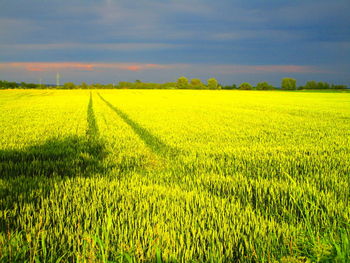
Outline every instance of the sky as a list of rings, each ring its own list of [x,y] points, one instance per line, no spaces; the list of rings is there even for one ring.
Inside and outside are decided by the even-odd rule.
[[[61,82],[116,83],[120,81],[171,82],[182,76],[189,78],[200,78],[204,83],[208,78],[215,77],[224,85],[248,82],[255,84],[261,81],[266,81],[278,87],[282,77],[296,77],[299,86],[308,80],[325,81],[332,83],[350,85],[350,0],[161,0],[73,0],[69,1],[55,0],[0,0],[0,79],[12,81],[54,83],[58,72],[61,77]]]

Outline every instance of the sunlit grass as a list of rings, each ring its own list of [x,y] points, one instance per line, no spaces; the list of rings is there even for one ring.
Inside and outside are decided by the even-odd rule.
[[[349,205],[350,167],[350,94],[338,93],[309,93],[234,91],[129,90],[69,91],[1,91],[0,102],[0,214],[0,262],[148,262],[152,261],[241,262],[349,262],[350,209]]]

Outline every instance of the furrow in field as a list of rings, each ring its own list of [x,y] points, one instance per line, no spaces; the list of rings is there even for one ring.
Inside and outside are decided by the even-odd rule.
[[[156,169],[162,169],[164,163],[161,156],[156,154],[147,146],[127,123],[111,108],[94,93],[92,97],[99,98],[94,100],[94,109],[96,120],[96,124],[99,129],[99,139],[104,142],[108,154],[105,161],[105,166],[109,166],[112,170],[110,174],[115,177],[121,177],[126,175],[131,172],[144,172]]]
[[[88,126],[86,132],[88,138],[94,138],[99,137],[99,129],[97,125],[95,114],[94,115],[93,102],[92,94],[90,91],[90,97],[87,112],[87,120]]]
[[[162,156],[167,155],[168,152],[176,152],[177,150],[164,143],[161,139],[151,133],[150,131],[143,127],[138,123],[133,120],[124,112],[115,106],[113,105],[105,99],[99,94],[98,94],[102,101],[104,101],[108,107],[110,107],[123,121],[129,125],[132,129],[147,146],[155,153]]]

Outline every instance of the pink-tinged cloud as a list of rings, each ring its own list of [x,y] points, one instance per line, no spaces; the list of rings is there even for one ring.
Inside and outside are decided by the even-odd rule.
[[[35,67],[28,66],[26,69],[28,71],[33,71],[36,72],[34,71],[40,72],[44,71],[44,69]]]
[[[132,66],[127,66],[126,69],[132,71],[138,71],[142,68],[140,66],[134,65],[130,65]]]
[[[0,69],[3,68],[20,69],[25,70],[31,72],[40,71],[38,72],[47,71],[62,71],[66,70],[83,71],[90,71],[106,69],[110,69],[130,71],[141,71],[149,69],[163,69],[168,68],[173,66],[169,65],[154,64],[138,63],[90,63],[68,62],[12,62],[10,63],[0,63]]]
[[[102,69],[116,69],[130,71],[135,71],[133,72],[146,70],[153,69],[163,69],[172,68],[175,66],[173,65],[151,64],[141,63],[96,63],[94,64],[93,64],[95,68]]]
[[[239,65],[235,64],[227,65],[190,64],[162,64],[140,63],[120,63],[116,62],[112,63],[106,63],[66,62],[5,62],[0,64],[0,69],[7,69],[13,71],[42,72],[63,72],[67,71],[76,72],[108,72],[115,71],[136,72],[151,71],[164,70],[177,72],[181,75],[185,74],[205,74],[214,76],[219,75],[256,74],[277,73],[296,73],[300,74],[311,73],[334,73],[328,70],[323,70],[319,68],[311,66],[291,65]]]
[[[12,68],[24,69],[27,71],[58,71],[64,69],[72,70],[85,71],[90,71],[94,70],[94,66],[91,64],[87,63],[65,62],[46,62],[48,63],[42,62],[15,62],[13,63],[1,63],[4,64],[8,64],[5,66]]]

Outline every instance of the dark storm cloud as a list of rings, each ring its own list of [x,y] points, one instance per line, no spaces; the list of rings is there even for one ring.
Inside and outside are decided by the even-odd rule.
[[[116,0],[76,0],[70,1],[48,0],[5,0],[0,3],[0,62],[5,63],[15,62],[134,63],[172,65],[187,65],[186,71],[173,67],[168,67],[166,76],[173,80],[181,73],[191,76],[207,78],[212,75],[228,83],[244,78],[248,81],[259,81],[258,77],[277,83],[282,76],[288,75],[288,72],[276,70],[275,72],[259,72],[259,77],[255,76],[254,66],[279,66],[286,69],[290,66],[304,66],[313,68],[313,72],[289,72],[303,81],[312,78],[335,82],[339,81],[349,83],[350,35],[349,0],[264,1],[222,0],[218,1],[200,0],[140,0],[136,1]],[[124,72],[118,72],[119,77],[148,79],[155,81],[164,80],[156,75],[158,69],[153,68],[130,76]],[[90,71],[89,76],[98,80],[114,81],[114,76],[109,69],[98,73]],[[233,66],[232,72],[226,70],[220,71],[211,66]],[[251,73],[236,70],[238,65],[250,66]],[[38,78],[31,72],[25,71],[21,73],[24,78]],[[85,75],[73,74],[70,80],[82,81]],[[0,78],[5,78],[4,66],[0,70]],[[7,76],[16,76],[10,74],[7,69]]]

